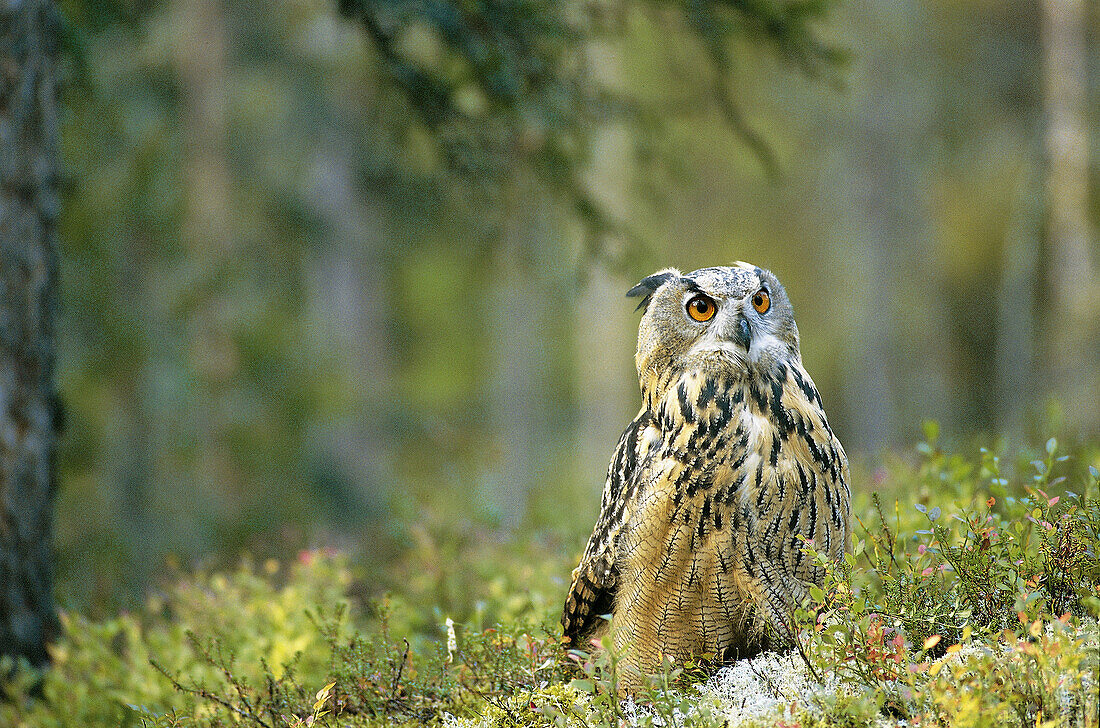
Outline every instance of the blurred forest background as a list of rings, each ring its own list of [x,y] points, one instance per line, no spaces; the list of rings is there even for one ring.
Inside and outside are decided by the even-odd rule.
[[[1095,235],[1100,219],[1100,12],[1094,4],[958,0],[807,2],[377,2],[189,0],[64,0],[62,276],[59,375],[66,412],[56,524],[59,598],[64,607],[106,611],[130,603],[171,564],[232,561],[241,553],[285,557],[317,544],[345,547],[382,572],[406,551],[477,541],[546,539],[578,554],[597,511],[607,458],[638,403],[633,353],[637,316],[623,293],[641,277],[669,264],[684,270],[743,259],[776,271],[792,297],[802,335],[803,355],[841,440],[859,463],[911,446],[929,417],[955,442],[1100,434],[1100,312]],[[497,27],[479,27],[462,8],[523,29],[531,45],[493,56]],[[1058,25],[1065,6],[1075,6],[1078,20]]]

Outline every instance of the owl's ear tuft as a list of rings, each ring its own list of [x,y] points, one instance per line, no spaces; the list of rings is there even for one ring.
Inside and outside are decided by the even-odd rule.
[[[647,307],[653,294],[657,291],[659,287],[669,280],[678,276],[678,272],[672,269],[667,269],[648,276],[643,279],[626,293],[627,297],[645,296],[635,310],[636,311]]]

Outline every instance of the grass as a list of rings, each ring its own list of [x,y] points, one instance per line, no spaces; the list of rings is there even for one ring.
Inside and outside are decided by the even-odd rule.
[[[393,578],[402,587],[380,600],[358,598],[369,590],[343,555],[308,551],[292,564],[244,562],[232,573],[188,574],[148,600],[143,609],[99,621],[63,614],[64,634],[53,648],[54,667],[42,675],[18,665],[0,703],[0,725],[21,728],[84,726],[250,726],[254,728],[444,724],[507,726],[735,725],[746,719],[702,665],[669,665],[634,702],[618,698],[615,654],[564,652],[556,622],[573,556],[557,542],[526,539],[523,546],[481,538],[461,546],[424,530]],[[856,482],[854,548],[841,565],[829,565],[829,581],[795,617],[796,648],[784,663],[815,689],[773,690],[774,713],[754,713],[746,724],[763,726],[852,726],[896,724],[950,726],[1098,726],[1100,585],[1100,449],[1082,446],[1064,454],[1056,441],[1006,460],[985,449],[968,457],[939,450],[934,426],[928,426],[917,464],[893,463]],[[757,675],[765,684],[779,683],[779,675]]]

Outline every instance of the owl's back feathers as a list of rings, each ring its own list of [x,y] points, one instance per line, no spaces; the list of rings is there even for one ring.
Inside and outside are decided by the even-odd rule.
[[[597,637],[606,629],[607,621],[604,617],[611,614],[618,585],[619,570],[616,561],[616,547],[620,530],[631,514],[633,496],[637,489],[637,479],[640,473],[639,462],[644,455],[643,437],[653,420],[648,412],[642,411],[630,424],[620,438],[609,466],[602,499],[601,512],[580,564],[572,573],[572,582],[561,620],[565,636],[570,638],[572,645],[586,646],[593,637]]]

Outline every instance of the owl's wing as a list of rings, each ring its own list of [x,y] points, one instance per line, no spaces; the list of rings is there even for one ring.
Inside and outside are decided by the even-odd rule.
[[[631,423],[620,438],[609,466],[607,479],[602,497],[601,512],[580,563],[572,573],[572,582],[565,604],[561,620],[565,635],[573,645],[584,645],[606,625],[605,615],[612,611],[617,590],[619,569],[616,563],[617,539],[622,528],[628,521],[632,512],[646,446],[646,431],[653,423],[653,417],[644,409]]]

